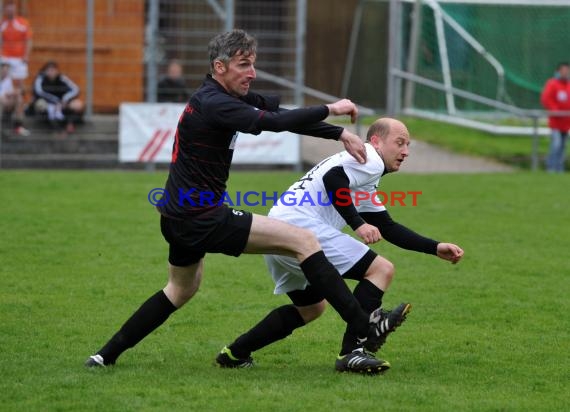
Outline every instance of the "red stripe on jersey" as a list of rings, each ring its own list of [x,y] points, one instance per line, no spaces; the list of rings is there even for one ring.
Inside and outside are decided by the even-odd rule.
[[[195,156],[189,156],[189,158],[196,161],[196,163],[206,163],[210,164],[223,165],[227,166],[231,163],[225,162],[213,161],[209,161],[199,157]]]
[[[222,148],[223,147],[218,146],[214,146],[201,143],[196,142],[192,142],[192,146],[195,146],[209,148],[218,150]]]
[[[173,151],[172,156],[171,163],[176,163],[179,151],[179,134],[178,127],[175,134],[175,138]]]

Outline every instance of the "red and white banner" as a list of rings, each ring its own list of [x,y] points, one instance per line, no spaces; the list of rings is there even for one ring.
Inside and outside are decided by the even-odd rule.
[[[171,158],[174,136],[179,118],[185,107],[183,104],[165,103],[124,103],[120,105],[119,120],[119,162],[140,162],[169,163]],[[300,160],[300,137],[296,134],[285,132],[280,133],[264,132],[257,136],[248,134],[239,133],[234,149],[233,163],[242,164],[286,164],[297,165]]]

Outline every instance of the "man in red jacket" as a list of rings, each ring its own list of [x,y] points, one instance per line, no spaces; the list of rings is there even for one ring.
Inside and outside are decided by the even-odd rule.
[[[541,101],[543,106],[550,111],[570,111],[570,80],[569,82],[570,67],[569,63],[564,62],[559,64],[554,78],[549,79],[545,85],[541,95]],[[547,160],[547,171],[564,173],[565,149],[566,142],[570,128],[570,116],[549,116],[549,126],[552,130],[550,147],[550,151]]]

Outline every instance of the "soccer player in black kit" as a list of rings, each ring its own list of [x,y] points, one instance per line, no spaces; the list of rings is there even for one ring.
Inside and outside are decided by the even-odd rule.
[[[365,162],[366,153],[361,139],[345,129],[322,122],[328,115],[350,115],[354,122],[358,110],[351,101],[344,99],[331,104],[288,110],[280,109],[278,97],[260,95],[249,91],[250,82],[255,79],[256,40],[241,29],[214,36],[208,47],[211,72],[190,99],[180,118],[176,132],[169,175],[165,188],[170,195],[170,200],[159,207],[161,231],[169,246],[169,278],[166,286],[148,299],[104,346],[87,360],[86,366],[94,367],[114,364],[121,353],[135,345],[159,326],[175,311],[186,303],[198,290],[202,276],[205,253],[223,253],[234,257],[243,253],[266,254],[280,254],[297,258],[307,279],[327,300],[359,338],[364,347],[372,347],[403,320],[405,313],[391,313],[389,317],[379,310],[369,313],[363,310],[336,270],[326,258],[316,237],[312,232],[278,220],[240,210],[231,209],[220,201],[225,191],[236,138],[239,132],[258,134],[262,131],[287,131],[329,139],[341,140],[348,152],[361,162]],[[288,334],[305,323],[292,304],[274,313],[272,321],[278,329]],[[380,368],[381,364],[370,353],[359,362],[367,362],[370,368]],[[208,202],[203,200],[207,192]]]

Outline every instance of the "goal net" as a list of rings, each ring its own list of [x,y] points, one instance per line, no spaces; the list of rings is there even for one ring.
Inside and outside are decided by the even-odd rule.
[[[405,79],[398,94],[400,108],[459,116],[483,117],[500,113],[500,106],[486,104],[484,99],[475,100],[449,92],[452,88],[521,109],[540,109],[540,92],[546,80],[552,76],[559,62],[570,60],[570,0],[399,0],[401,37],[400,42],[400,54],[397,65],[404,74],[430,80],[438,84],[438,88],[420,81]]]

